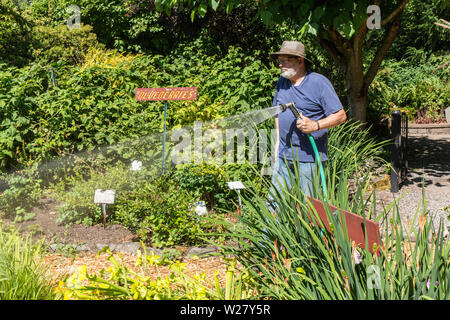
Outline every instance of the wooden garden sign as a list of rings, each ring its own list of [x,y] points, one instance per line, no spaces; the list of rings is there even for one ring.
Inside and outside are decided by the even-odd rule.
[[[167,106],[167,101],[172,100],[172,101],[189,100],[197,100],[197,87],[176,87],[172,88],[135,88],[135,96],[136,100],[141,101],[164,101],[164,118],[163,141],[162,164],[162,174],[164,174],[165,152],[166,128]]]
[[[136,100],[141,101],[166,101],[173,100],[177,101],[182,100],[197,100],[197,87],[177,87],[175,88],[135,88],[135,96]]]

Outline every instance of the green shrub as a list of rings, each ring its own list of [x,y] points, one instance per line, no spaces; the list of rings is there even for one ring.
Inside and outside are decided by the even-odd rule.
[[[70,65],[80,65],[84,63],[84,57],[90,48],[99,47],[100,45],[97,41],[96,35],[92,31],[92,27],[88,25],[83,25],[79,28],[75,28],[69,29],[65,23],[54,27],[48,26],[35,26],[32,31],[33,43],[32,53],[31,54],[33,62],[39,62],[45,65],[58,62],[60,61]]]
[[[158,247],[180,244],[191,244],[200,242],[200,235],[202,231],[202,224],[194,211],[193,204],[198,198],[186,191],[181,189],[172,181],[166,176],[152,179],[142,184],[119,199],[112,219],[116,222],[120,223],[131,230],[135,231],[143,241],[149,242]]]
[[[230,200],[231,193],[226,183],[226,178],[224,166],[217,166],[213,164],[201,163],[203,164],[188,164],[179,166],[174,172],[174,179],[179,185],[181,190],[184,190],[190,192],[206,203],[208,210],[222,208],[227,209],[231,209],[233,206]]]
[[[73,176],[67,177],[54,186],[56,191],[53,196],[61,204],[58,208],[58,221],[65,224],[72,223],[91,225],[97,224],[103,222],[103,214],[100,204],[93,204],[95,189],[111,190],[115,190],[115,199],[119,199],[128,191],[136,187],[138,183],[137,179],[132,179],[132,174],[129,169],[122,163],[116,163],[116,167],[108,167],[102,170],[95,171],[91,171],[89,176],[87,177],[76,171]],[[107,205],[107,214],[113,214],[115,206]]]
[[[62,204],[58,207],[58,220],[62,223],[81,223],[89,225],[103,223],[103,213],[100,204],[93,203],[95,189],[115,190],[115,202],[106,206],[107,217],[106,223],[118,223],[134,232],[143,240],[157,246],[169,246],[177,244],[201,242],[199,237],[202,230],[202,224],[194,211],[193,205],[198,199],[195,195],[181,189],[168,175],[161,177],[152,177],[152,173],[143,168],[140,172],[130,171],[130,167],[122,163],[116,163],[116,167],[108,167],[100,171],[92,171],[87,177],[76,171],[74,175],[54,184],[54,198]]]
[[[18,221],[25,219],[29,219],[33,216],[29,211],[36,205],[41,198],[43,194],[41,186],[42,180],[38,176],[38,172],[32,168],[28,168],[28,169],[11,174],[0,176],[0,182],[5,185],[3,186],[4,190],[0,194],[0,214],[2,214],[6,217],[12,218]]]
[[[24,238],[15,231],[7,231],[0,227],[0,300],[53,300],[57,298],[54,288],[54,283],[49,282],[47,273],[48,269],[44,267],[42,259],[43,250],[40,244],[32,244],[30,237]]]
[[[0,125],[3,133],[0,137],[0,160],[3,166],[9,169],[15,166],[26,166],[33,162],[41,162],[67,153],[81,151],[154,134],[163,130],[163,104],[159,102],[147,102],[135,101],[134,88],[198,86],[198,101],[171,101],[168,108],[167,121],[168,130],[182,126],[191,125],[194,120],[206,121],[270,106],[272,93],[276,79],[274,69],[265,68],[261,62],[246,56],[238,48],[231,48],[224,58],[209,55],[192,44],[179,49],[170,56],[138,56],[133,59],[121,59],[120,53],[115,53],[122,62],[111,66],[90,63],[82,66],[69,66],[60,61],[53,65],[56,86],[52,86],[52,77],[49,67],[35,62],[24,68],[6,67],[0,72]],[[52,59],[50,51],[45,59]],[[70,47],[66,53],[72,55]]]
[[[0,5],[0,62],[5,62],[12,65],[18,66],[22,66],[26,65],[31,57],[29,52],[31,47],[31,31],[33,24],[30,19],[19,12],[18,11],[13,0],[1,0]]]
[[[7,67],[1,63],[0,78],[0,156],[1,170],[10,169],[15,165],[30,165],[32,158],[29,153],[29,143],[34,137],[33,128],[38,126],[40,114],[36,98],[48,87],[49,81],[45,68],[38,64],[33,64],[20,69],[15,67]]]
[[[411,48],[405,54],[404,60],[400,61],[387,60],[380,69],[369,90],[369,109],[385,117],[390,117],[394,105],[407,113],[410,120],[420,120],[437,121],[443,119],[443,111],[450,103],[450,96],[448,88],[448,82],[449,72],[447,67],[440,68],[444,63],[449,61],[450,57],[448,54],[435,54],[429,55],[422,51]]]

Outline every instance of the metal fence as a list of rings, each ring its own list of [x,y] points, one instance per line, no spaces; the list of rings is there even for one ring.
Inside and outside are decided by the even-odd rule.
[[[399,185],[407,179],[408,171],[408,162],[407,158],[408,144],[408,119],[406,113],[398,111],[393,111],[392,114],[392,126],[391,124],[393,143],[392,147],[391,164],[391,174],[390,178],[391,182],[391,192],[399,192]]]

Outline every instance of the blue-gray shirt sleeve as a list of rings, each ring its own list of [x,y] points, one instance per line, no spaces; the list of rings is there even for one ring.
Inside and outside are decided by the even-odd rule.
[[[322,91],[320,95],[320,101],[321,105],[323,108],[325,116],[327,117],[332,114],[342,109],[343,109],[342,103],[341,102],[331,83],[328,79],[324,78],[323,80],[322,87]]]

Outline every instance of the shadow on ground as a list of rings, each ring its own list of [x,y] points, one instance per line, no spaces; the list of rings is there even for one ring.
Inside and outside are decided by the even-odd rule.
[[[443,186],[447,186],[450,182],[450,136],[413,136],[408,138],[408,179],[402,183],[406,186],[415,185],[422,188],[422,178],[425,186],[433,185],[438,187]]]

